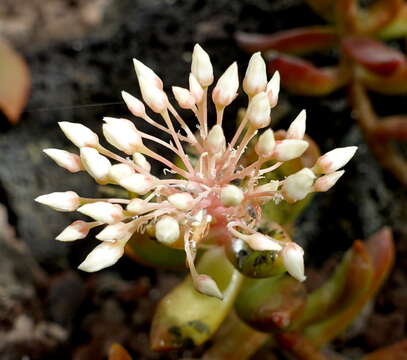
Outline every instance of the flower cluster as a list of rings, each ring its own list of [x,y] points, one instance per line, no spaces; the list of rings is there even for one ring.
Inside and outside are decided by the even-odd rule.
[[[294,202],[304,199],[310,192],[324,192],[331,188],[343,174],[342,168],[355,153],[356,147],[337,148],[320,157],[312,168],[305,168],[281,180],[273,180],[261,185],[260,180],[287,161],[300,157],[310,145],[304,139],[306,115],[303,110],[291,124],[283,139],[276,139],[270,125],[270,111],[277,103],[279,91],[279,76],[277,72],[268,82],[265,63],[259,52],[251,57],[243,82],[243,89],[248,97],[247,110],[232,139],[227,142],[222,127],[224,111],[236,97],[239,86],[237,63],[233,63],[218,80],[212,92],[212,100],[216,108],[216,123],[210,128],[207,117],[207,102],[208,88],[214,81],[213,70],[209,56],[199,45],[195,45],[192,57],[192,65],[189,77],[189,89],[173,86],[172,91],[180,108],[191,110],[197,119],[199,129],[194,133],[170,103],[164,90],[162,81],[153,71],[138,60],[133,60],[144,102],[153,112],[159,114],[163,121],[158,122],[149,116],[142,101],[123,91],[122,96],[132,114],[169,135],[173,140],[168,142],[139,130],[132,121],[121,118],[104,117],[103,133],[106,141],[128,156],[118,155],[101,145],[97,135],[82,124],[66,122],[59,123],[63,132],[79,149],[79,155],[57,149],[47,149],[43,151],[58,164],[71,172],[86,171],[100,184],[116,184],[136,195],[133,199],[96,199],[84,198],[71,191],[53,193],[37,197],[36,201],[60,211],[77,211],[94,219],[89,222],[79,220],[72,223],[57,236],[58,241],[72,241],[84,238],[93,227],[104,227],[96,236],[101,242],[78,267],[92,273],[113,264],[123,255],[125,245],[135,232],[150,231],[159,243],[172,247],[185,249],[187,261],[196,289],[203,293],[218,297],[222,296],[215,282],[207,276],[197,273],[194,264],[197,249],[201,246],[219,246],[229,239],[240,239],[254,250],[264,251],[269,250],[281,252],[286,270],[300,281],[304,280],[303,250],[293,242],[283,242],[257,231],[261,218],[261,205],[268,201],[282,201]],[[143,139],[155,142],[173,152],[183,165],[177,165],[145,145]],[[152,174],[148,157],[160,161],[175,178],[160,179]],[[253,149],[257,158],[247,166],[240,165],[242,157],[252,139],[257,139]],[[221,235],[214,241],[206,241],[215,228]],[[183,143],[192,148],[197,156],[193,158],[185,152]],[[176,126],[182,129],[182,133],[176,130]]]

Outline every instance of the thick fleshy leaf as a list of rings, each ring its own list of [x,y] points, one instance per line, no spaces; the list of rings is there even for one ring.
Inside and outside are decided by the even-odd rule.
[[[27,101],[30,84],[30,74],[27,65],[23,59],[11,46],[6,40],[0,38],[0,109],[12,124],[17,123]]]
[[[339,40],[333,28],[326,26],[313,26],[283,31],[268,35],[264,34],[259,34],[240,32],[236,33],[235,37],[238,44],[241,47],[247,52],[251,53],[257,51],[261,51],[274,50],[287,53],[298,54],[303,54],[312,52],[312,51],[324,49],[332,46]]]
[[[391,116],[383,118],[381,120],[376,126],[374,130],[374,134],[378,139],[385,140],[396,140],[407,141],[407,116],[400,115],[396,116]]]
[[[333,21],[335,17],[335,12],[336,0],[305,0],[312,9],[318,14],[325,19],[329,21]]]
[[[286,350],[288,352],[296,359],[303,360],[327,360],[327,357],[323,354],[320,351],[317,347],[299,332],[282,332],[275,335],[275,339],[277,342],[279,347]]]
[[[112,344],[109,350],[109,355],[108,360],[132,360],[132,358],[129,354],[120,344],[115,343],[113,344]]]
[[[386,359],[399,360],[405,360],[407,357],[407,338],[401,341],[389,346],[382,348],[371,353],[363,357],[362,360],[382,360]]]
[[[357,72],[357,77],[368,89],[379,93],[392,95],[397,94],[403,94],[407,93],[407,64],[402,64],[398,69],[389,76],[381,76],[370,71],[362,67],[359,68]]]
[[[399,12],[398,10],[397,16],[386,26],[379,31],[377,35],[381,38],[386,39],[390,39],[404,37],[407,35],[407,7],[404,3],[404,5]]]
[[[242,288],[235,302],[235,309],[239,317],[254,329],[266,332],[274,332],[289,328],[297,316],[301,314],[306,301],[306,290],[302,283],[287,275],[281,275],[265,279],[246,279],[243,283]]]
[[[214,279],[223,295],[223,300],[198,293],[194,287],[190,276],[162,299],[157,308],[152,324],[150,336],[151,347],[157,351],[164,351],[190,345],[200,345],[211,337],[228,314],[240,288],[242,277],[226,259],[222,248],[218,247],[209,250],[202,256],[197,267],[198,273],[207,275]]]
[[[269,73],[280,72],[281,80],[284,87],[290,91],[297,94],[309,96],[319,96],[328,94],[343,86],[347,81],[350,75],[345,71],[341,71],[337,68],[318,68],[311,63],[300,58],[287,55],[277,54],[273,54],[268,62],[268,69]]]
[[[392,74],[401,66],[406,64],[406,57],[399,51],[384,44],[384,43],[371,38],[358,36],[360,37],[347,37],[342,40],[342,48],[347,55],[370,71],[382,76],[387,76]]]

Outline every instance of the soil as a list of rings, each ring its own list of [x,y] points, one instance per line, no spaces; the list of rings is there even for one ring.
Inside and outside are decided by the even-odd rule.
[[[120,342],[138,359],[178,359],[182,357],[199,357],[199,351],[161,355],[149,350],[147,333],[156,302],[180,279],[181,275],[147,268],[123,258],[116,266],[95,274],[83,274],[75,268],[96,243],[91,239],[67,245],[58,243],[52,239],[74,219],[73,215],[55,212],[33,202],[35,196],[56,191],[72,190],[90,197],[103,192],[85,174],[68,175],[42,154],[41,149],[49,147],[75,150],[57,128],[57,121],[80,122],[99,132],[102,116],[128,116],[120,97],[121,89],[138,94],[131,58],[136,57],[152,67],[164,80],[167,91],[173,85],[186,86],[193,43],[199,42],[211,55],[217,76],[234,60],[238,61],[242,76],[249,57],[240,50],[232,38],[236,30],[271,33],[277,30],[323,23],[301,0],[148,0],[32,0],[3,0],[0,4],[0,35],[9,39],[28,62],[32,75],[31,98],[19,124],[12,127],[0,116],[0,287],[0,358],[5,360],[24,359],[103,359],[111,342]],[[365,144],[346,102],[346,91],[342,90],[323,98],[295,97],[282,90],[280,110],[274,118],[283,129],[303,107],[309,116],[307,133],[315,139],[323,152],[338,146],[359,145],[358,155],[348,166],[346,174],[332,191],[316,196],[296,225],[295,240],[305,247],[310,286],[327,277],[332,268],[332,262],[357,239],[364,239],[386,224],[393,229],[397,250],[396,264],[388,280],[374,302],[349,330],[330,346],[330,350],[350,359],[405,338],[407,328],[407,261],[406,192],[392,176],[378,165]],[[375,97],[379,111],[390,114],[406,112],[405,98]],[[227,114],[228,129],[232,131],[237,109],[244,104],[240,99]],[[254,359],[275,359],[274,355],[261,351]]]

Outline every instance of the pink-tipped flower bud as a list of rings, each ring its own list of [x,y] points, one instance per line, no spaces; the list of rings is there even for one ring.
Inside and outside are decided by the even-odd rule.
[[[119,119],[115,118],[105,117],[104,120],[106,122],[103,126],[103,133],[107,141],[112,145],[129,155],[133,154],[135,152],[140,150],[143,146],[142,138],[139,133],[134,124],[130,121],[126,119]]]
[[[88,235],[89,231],[92,227],[92,223],[88,223],[84,221],[80,220],[76,220],[78,221],[75,221],[63,230],[56,238],[56,240],[64,242],[69,242],[85,238]]]
[[[80,155],[82,163],[87,172],[98,182],[102,183],[107,182],[110,168],[111,168],[111,164],[109,160],[104,156],[100,154],[96,149],[89,147],[81,147],[80,150]]]
[[[121,164],[116,164],[110,167],[109,174],[109,179],[113,181],[114,183],[119,184],[121,180],[130,176],[134,174],[135,170],[130,166],[126,164],[120,163]]]
[[[137,77],[140,81],[140,77],[142,77],[146,79],[150,84],[160,89],[161,91],[163,88],[163,82],[153,70],[145,65],[140,61],[136,59],[133,59],[133,62]]]
[[[287,201],[292,202],[298,201],[304,199],[313,189],[313,184],[316,177],[314,173],[308,168],[305,168],[289,176],[283,181],[282,190],[284,196]]]
[[[234,185],[230,184],[229,184],[221,188],[220,195],[220,199],[223,206],[227,207],[239,205],[243,200],[244,198],[244,194],[242,190],[238,187]]]
[[[108,203],[109,202],[97,201],[99,202],[89,203],[84,205],[80,207],[77,211],[94,219],[101,222],[109,224],[113,224],[121,221],[123,217],[123,213],[122,208],[120,205]]]
[[[189,88],[190,92],[194,98],[195,99],[195,103],[198,104],[201,102],[204,94],[204,89],[203,91],[202,87],[198,81],[192,73],[190,73],[189,78]]]
[[[190,93],[190,91],[184,88],[173,86],[172,89],[175,98],[179,106],[184,109],[193,109],[195,106],[195,100],[194,96]]]
[[[243,82],[243,89],[248,96],[253,96],[260,92],[264,92],[267,84],[267,80],[266,65],[262,57],[260,52],[256,52],[258,53],[253,54],[249,62]]]
[[[148,172],[150,172],[151,168],[151,164],[148,161],[144,155],[138,152],[136,152],[132,155],[133,161],[134,163],[141,168]]]
[[[199,44],[195,44],[193,51],[192,56],[191,72],[195,77],[202,87],[207,87],[211,85],[214,79],[213,74],[213,70],[209,55],[202,48]]]
[[[286,139],[295,139],[302,140],[304,136],[306,128],[306,111],[302,110],[295,119],[290,125],[288,131],[287,129]]]
[[[321,156],[317,161],[313,168],[313,169],[317,174],[319,173],[328,174],[334,172],[344,166],[354,155],[357,149],[357,146],[351,146],[347,147],[337,148]]]
[[[237,63],[236,62],[232,63],[219,79],[212,93],[212,98],[215,105],[219,107],[225,107],[229,105],[235,99],[237,95],[237,91],[239,87],[239,83]]]
[[[278,161],[282,161],[282,162],[291,160],[299,157],[305,152],[309,145],[307,141],[302,140],[290,139],[285,140],[277,141],[273,153],[273,158]]]
[[[216,283],[211,277],[205,274],[200,274],[196,276],[195,276],[193,280],[194,286],[197,291],[205,295],[217,298],[221,300],[223,299],[223,295]]]
[[[212,127],[212,128],[209,132],[209,133],[205,141],[206,148],[209,153],[213,154],[222,153],[225,151],[226,145],[226,141],[222,127],[220,125],[216,125]]]
[[[133,214],[138,215],[143,213],[147,211],[149,204],[145,200],[137,198],[135,198],[127,205],[126,210],[132,213]]]
[[[166,245],[170,245],[176,242],[180,235],[180,228],[177,220],[170,216],[164,216],[158,220],[155,226],[155,236],[158,241]]]
[[[271,110],[267,94],[264,92],[260,92],[254,96],[251,100],[247,109],[246,115],[251,126],[256,129],[267,127],[271,123],[270,112]]]
[[[190,210],[194,205],[194,199],[191,194],[190,194],[186,192],[181,192],[183,193],[176,193],[169,196],[168,195],[168,199],[169,203],[179,210],[186,211],[186,210]]]
[[[168,100],[167,96],[164,91],[149,82],[150,81],[142,76],[138,77],[140,88],[144,102],[151,108],[151,110],[157,113],[161,113],[165,111],[168,107]]]
[[[290,275],[299,281],[303,282],[306,278],[304,274],[304,251],[300,246],[292,242],[288,242],[284,247],[282,251],[282,256],[284,265]]]
[[[69,212],[74,211],[80,206],[80,198],[75,192],[71,191],[67,191],[65,192],[55,192],[48,194],[39,196],[34,200],[37,202],[50,207],[57,211],[65,212]]]
[[[59,126],[64,133],[67,138],[78,147],[82,147],[86,146],[91,147],[95,147],[99,145],[98,135],[92,131],[84,125],[78,123],[66,122],[58,122]]]
[[[135,97],[128,93],[122,90],[121,94],[123,99],[131,113],[135,116],[143,118],[145,115],[145,107],[143,103]]]
[[[268,83],[266,89],[266,91],[268,95],[269,101],[271,108],[273,108],[277,105],[280,88],[280,75],[278,71],[276,71]]]
[[[314,185],[313,190],[317,192],[325,192],[329,190],[330,188],[334,186],[339,179],[344,173],[345,172],[344,170],[340,170],[320,177],[315,181]]]
[[[150,191],[153,187],[157,185],[157,181],[156,177],[143,175],[144,174],[135,173],[125,178],[120,180],[119,184],[123,187],[129,191],[133,192],[140,195],[143,195]]]
[[[49,156],[53,160],[61,167],[62,167],[73,173],[80,172],[78,171],[84,170],[79,156],[64,150],[57,149],[53,149],[44,149],[43,152]]]
[[[103,230],[96,235],[97,239],[102,241],[113,242],[119,241],[128,236],[129,232],[129,228],[128,225],[122,222],[118,222],[118,223],[106,226]]]
[[[256,145],[255,146],[255,150],[258,155],[265,158],[270,157],[273,153],[275,145],[275,140],[273,131],[271,129],[267,129],[262,135],[261,134]]]

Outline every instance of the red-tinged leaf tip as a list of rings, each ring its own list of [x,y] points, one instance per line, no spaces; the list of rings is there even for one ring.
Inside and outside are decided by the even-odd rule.
[[[406,63],[406,58],[402,53],[395,49],[390,47],[379,41],[368,37],[347,37],[342,40],[342,47],[346,54],[370,71],[382,76],[387,76],[393,73],[402,65]]]
[[[391,116],[383,118],[381,120],[376,126],[374,130],[374,135],[377,139],[386,140],[394,140],[407,141],[407,116],[399,115]]]
[[[132,358],[129,354],[120,344],[115,343],[113,344],[112,344],[109,350],[109,355],[108,360],[132,360]]]
[[[318,68],[311,63],[300,58],[281,54],[277,54],[272,56],[268,63],[268,69],[269,73],[273,73],[278,70],[280,72],[282,84],[290,91],[298,94],[312,96],[319,96],[328,94],[340,87],[347,81],[349,74],[339,72],[338,68]]]
[[[27,65],[23,59],[4,39],[0,39],[0,109],[12,124],[16,124],[26,104],[30,85],[30,74]]]
[[[338,39],[333,28],[326,26],[315,26],[313,27],[306,27],[283,31],[272,34],[261,34],[238,32],[235,34],[235,38],[239,46],[243,48],[246,52],[264,51],[272,49],[283,52],[301,54],[323,49],[330,47],[337,42]]]

